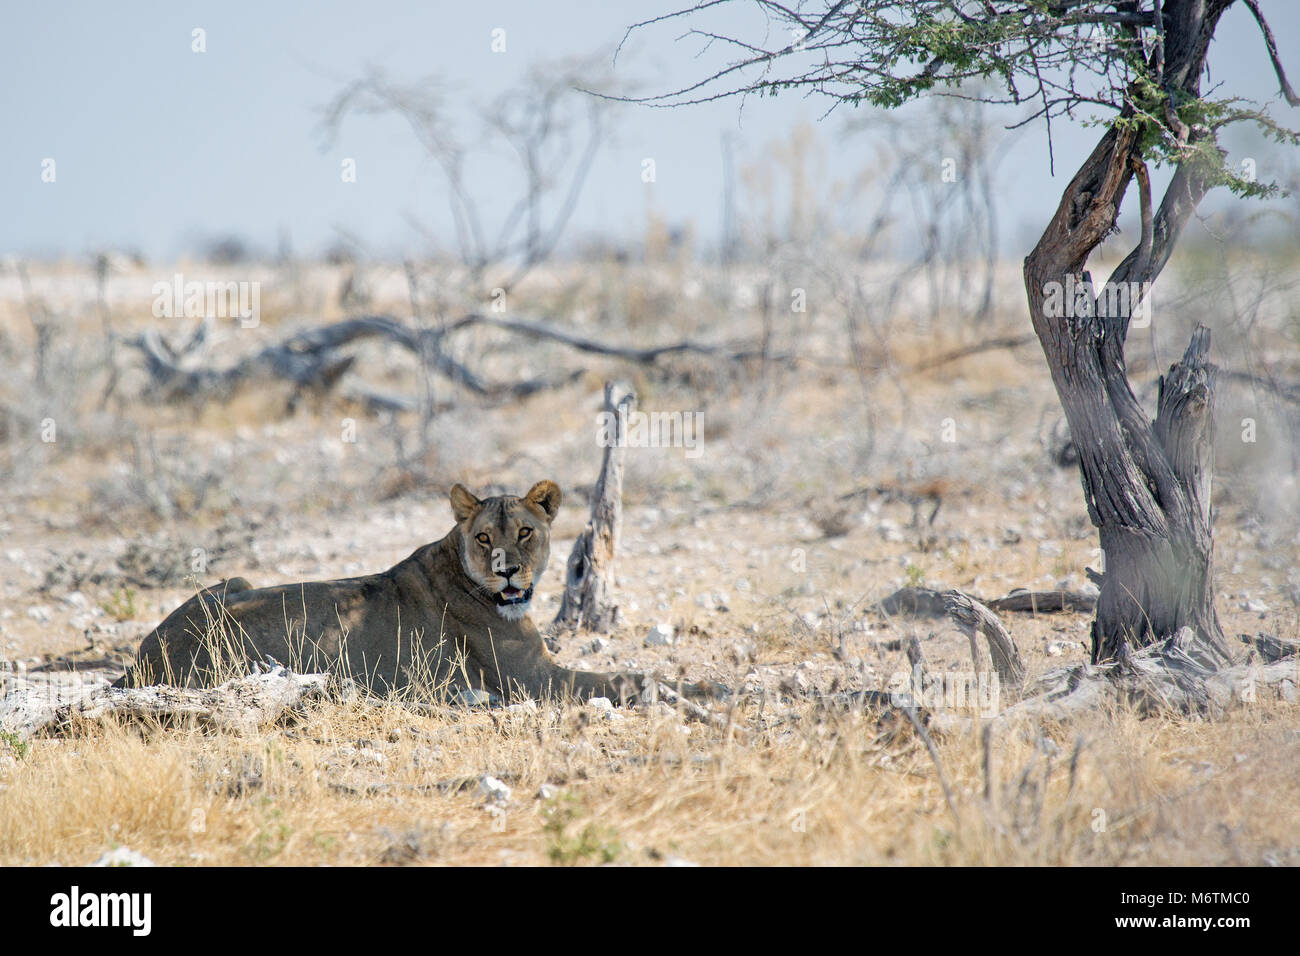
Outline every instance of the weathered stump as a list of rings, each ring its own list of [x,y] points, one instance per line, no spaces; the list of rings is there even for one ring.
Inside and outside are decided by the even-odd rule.
[[[621,504],[626,421],[635,406],[636,396],[632,389],[610,382],[605,385],[604,415],[606,427],[602,429],[605,446],[601,469],[593,495],[590,520],[576,541],[567,563],[565,588],[560,608],[553,622],[553,628],[609,632],[617,625],[619,613],[614,594],[615,584],[613,567],[621,525]]]

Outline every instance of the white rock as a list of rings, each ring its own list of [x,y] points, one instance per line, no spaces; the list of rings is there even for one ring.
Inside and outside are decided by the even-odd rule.
[[[510,800],[512,792],[508,786],[498,779],[490,775],[485,774],[479,778],[478,787],[478,793],[491,803],[504,804]]]
[[[467,707],[488,706],[493,703],[493,696],[485,690],[464,688],[457,693],[455,700],[457,704]]]
[[[584,655],[592,655],[602,653],[610,646],[611,642],[605,638],[597,637],[582,648],[581,653]]]
[[[651,628],[644,640],[644,646],[670,646],[676,643],[676,634],[672,625],[659,622]]]
[[[676,710],[666,703],[662,701],[656,701],[650,708],[651,714],[658,719],[678,720],[680,716]]]
[[[89,865],[93,867],[153,867],[158,865],[142,854],[125,847],[119,847],[106,853],[97,860]]]
[[[556,798],[559,792],[558,788],[550,784],[542,784],[535,795],[535,799],[544,800],[551,800]]]
[[[28,608],[26,613],[27,617],[42,623],[48,623],[51,619],[51,611],[49,607],[42,605],[36,605]]]
[[[755,658],[755,652],[754,647],[751,643],[744,641],[740,641],[734,643],[731,647],[731,655],[735,662],[740,663],[752,663]]]
[[[592,697],[585,703],[598,719],[610,721],[620,721],[624,719],[624,715],[616,711],[612,701],[604,697]]]

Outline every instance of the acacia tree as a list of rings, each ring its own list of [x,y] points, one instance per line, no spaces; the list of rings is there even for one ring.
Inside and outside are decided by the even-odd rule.
[[[1026,120],[1045,123],[1050,146],[1052,121],[1093,121],[1103,128],[1098,141],[1065,188],[1055,213],[1023,265],[1030,315],[1078,450],[1085,501],[1106,558],[1092,635],[1092,659],[1098,663],[1191,628],[1198,657],[1213,668],[1232,658],[1213,607],[1211,512],[1214,367],[1208,363],[1209,329],[1196,330],[1182,360],[1162,376],[1154,421],[1144,411],[1126,376],[1124,346],[1131,315],[1169,259],[1181,231],[1209,189],[1222,186],[1243,197],[1269,196],[1277,189],[1231,167],[1217,137],[1231,123],[1252,123],[1277,141],[1296,146],[1300,136],[1275,122],[1257,102],[1202,94],[1210,44],[1224,12],[1236,3],[1253,14],[1286,103],[1300,105],[1280,62],[1273,35],[1256,0],[847,0],[782,3],[771,0],[703,0],[695,6],[636,24],[628,32],[685,18],[692,35],[731,51],[735,59],[697,82],[638,102],[671,107],[729,97],[798,91],[826,96],[838,105],[894,108],[930,92],[1030,108]],[[1138,186],[1141,238],[1099,290],[1086,267],[1091,254],[1113,231],[1129,185]],[[738,37],[734,16],[716,28],[711,18],[741,2],[756,16],[762,39]],[[1152,201],[1149,168],[1170,166],[1172,176],[1157,208]]]

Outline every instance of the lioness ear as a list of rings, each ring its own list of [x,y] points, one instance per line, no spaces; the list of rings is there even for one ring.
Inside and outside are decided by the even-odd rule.
[[[462,485],[457,482],[450,490],[449,497],[454,517],[458,524],[473,514],[482,502]]]
[[[540,507],[547,517],[548,523],[554,519],[562,500],[561,490],[555,482],[548,480],[544,480],[535,484],[525,495],[525,500]]]

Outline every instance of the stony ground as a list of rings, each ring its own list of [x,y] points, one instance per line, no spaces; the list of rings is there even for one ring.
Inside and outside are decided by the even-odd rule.
[[[459,397],[419,446],[411,418],[373,416],[339,396],[284,412],[284,394],[269,384],[200,409],[151,401],[128,353],[116,396],[99,404],[94,349],[63,330],[63,385],[44,398],[22,382],[31,373],[22,308],[11,299],[0,327],[9,372],[0,516],[0,649],[16,668],[113,672],[150,628],[200,584],[239,574],[259,585],[380,571],[450,528],[445,488],[460,480],[477,492],[520,491],[548,476],[567,492],[533,618],[544,624],[555,613],[564,558],[583,525],[600,458],[593,425],[605,377],[625,377],[637,387],[642,408],[702,412],[704,445],[698,458],[679,448],[630,448],[617,576],[623,624],[608,635],[561,635],[559,657],[573,666],[651,670],[719,680],[738,691],[723,728],[692,723],[664,709],[609,713],[597,707],[419,714],[396,704],[333,703],[256,737],[111,727],[0,748],[0,862],[84,862],[122,844],[166,863],[645,862],[1292,862],[1300,852],[1291,807],[1299,789],[1300,711],[1272,701],[1210,723],[1099,713],[1096,722],[1000,739],[993,781],[986,778],[977,733],[938,742],[955,806],[949,809],[935,765],[909,732],[878,725],[869,715],[826,713],[816,701],[841,689],[881,689],[907,665],[903,647],[916,634],[934,671],[969,670],[967,642],[942,621],[878,615],[871,606],[900,586],[956,587],[990,599],[1016,588],[1088,588],[1084,569],[1100,561],[1074,471],[1050,460],[1057,410],[1036,346],[997,350],[917,371],[926,358],[978,341],[977,333],[914,321],[878,330],[854,362],[845,347],[841,316],[830,308],[777,335],[778,351],[798,347],[799,360],[763,368],[685,359],[632,367],[494,333],[474,333],[458,347],[499,380],[584,365],[589,371],[569,386],[506,405]],[[1224,386],[1216,492],[1219,607],[1226,633],[1300,636],[1300,507],[1284,413],[1245,389]],[[1087,614],[1007,617],[1031,675],[1086,658]],[[595,306],[574,323],[621,340],[739,337],[743,318],[709,319],[685,303],[665,321],[602,330]],[[1286,346],[1290,308],[1283,299],[1254,326],[1257,361],[1300,379]],[[410,390],[408,357],[373,343],[361,348],[356,375]],[[49,409],[61,432],[52,444],[21,431]],[[286,311],[254,333],[264,342],[308,320]],[[1242,407],[1259,418],[1265,439],[1249,444],[1237,440]],[[986,334],[1019,333],[1013,310]],[[214,351],[253,347],[230,331]],[[1134,379],[1149,384],[1151,363],[1134,356]],[[1163,329],[1162,356],[1171,361],[1177,330]],[[655,627],[672,642],[646,642]]]

